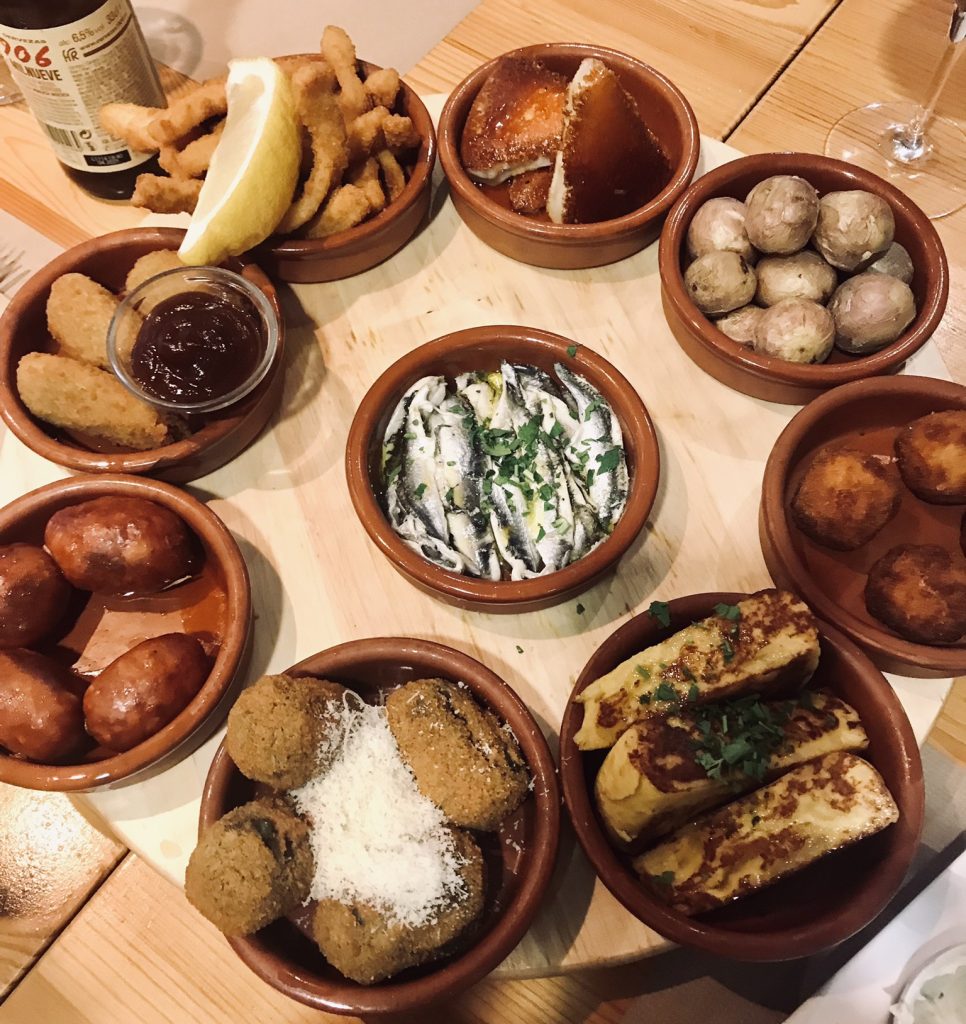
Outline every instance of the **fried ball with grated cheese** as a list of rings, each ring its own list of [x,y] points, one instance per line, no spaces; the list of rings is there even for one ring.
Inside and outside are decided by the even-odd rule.
[[[481,851],[469,834],[458,830],[452,830],[464,892],[453,900],[432,920],[420,926],[406,925],[392,919],[374,907],[360,903],[346,905],[330,899],[319,901],[314,917],[313,932],[319,948],[330,964],[351,980],[367,985],[383,980],[407,968],[431,961],[455,952],[482,913],[484,904],[484,866]]]
[[[504,818],[522,803],[528,791],[529,774],[515,737],[475,701],[470,691],[440,679],[427,679],[410,682],[392,691],[386,701],[389,726],[405,761],[413,772],[419,790],[439,807],[452,825],[485,831],[497,829]]]
[[[966,409],[937,412],[922,417],[908,424],[896,437],[895,446],[899,470],[906,485],[922,500],[936,504],[957,504],[966,502]]]
[[[837,550],[853,550],[867,543],[889,522],[898,511],[901,499],[900,482],[894,468],[887,459],[845,447],[824,449],[815,456],[801,480],[791,502],[792,517],[800,530],[818,543]]]

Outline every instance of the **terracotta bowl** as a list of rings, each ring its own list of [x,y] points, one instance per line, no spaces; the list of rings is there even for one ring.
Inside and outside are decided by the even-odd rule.
[[[927,216],[898,188],[863,168],[820,155],[782,152],[755,155],[737,159],[708,172],[693,183],[666,219],[660,242],[659,266],[665,315],[673,334],[688,356],[706,372],[737,391],[772,402],[803,405],[831,388],[864,378],[895,373],[908,358],[926,343],[938,326],[946,306],[949,284],[948,266],[941,240]],[[775,174],[797,174],[810,182],[821,195],[833,191],[860,189],[879,195],[891,205],[895,219],[895,239],[909,251],[916,271],[912,286],[918,312],[910,327],[897,341],[872,354],[857,357],[835,350],[823,364],[796,364],[758,353],[728,338],[692,302],[684,286],[684,242],[692,217],[706,200],[718,197],[744,198],[755,184]]]
[[[837,630],[820,622],[821,656],[813,685],[826,687],[857,709],[871,741],[863,754],[882,774],[901,812],[900,821],[879,834],[833,854],[797,874],[713,912],[692,918],[668,908],[640,885],[627,857],[610,846],[593,802],[593,785],[606,751],[580,752],[573,741],[584,712],[574,697],[625,659],[712,612],[716,602],[735,603],[747,595],[710,592],[669,601],[670,627],[664,627],[646,612],[632,618],[604,642],[581,672],[565,710],[560,737],[560,770],[565,800],[577,837],[603,883],[635,917],[671,941],[742,961],[778,961],[813,955],[840,943],[873,920],[898,889],[917,849],[924,814],[924,784],[919,751],[909,721],[889,684],[866,656]]]
[[[304,1004],[335,1013],[365,1016],[413,1011],[466,989],[494,969],[513,949],[529,927],[539,907],[555,863],[560,820],[560,801],[553,759],[541,731],[524,703],[502,679],[468,655],[436,643],[416,639],[374,638],[346,643],[311,656],[287,671],[295,675],[310,675],[342,683],[371,703],[379,703],[392,688],[418,678],[440,678],[465,684],[483,706],[491,709],[514,732],[533,778],[532,792],[521,807],[494,833],[474,833],[486,861],[486,902],[482,920],[469,945],[442,961],[405,971],[384,982],[367,987],[348,980],[326,962],[310,937],[314,902],[296,917],[277,922],[251,936],[228,940],[241,959],[268,984]],[[200,821],[201,833],[229,810],[253,798],[258,788],[240,774],[222,744],[213,760],[202,797]]]
[[[635,389],[612,364],[581,344],[572,358],[567,351],[575,344],[562,336],[531,328],[508,326],[488,326],[459,331],[434,340],[410,352],[387,369],[368,390],[351,424],[346,451],[346,475],[353,507],[371,539],[400,573],[426,592],[461,607],[494,612],[522,612],[554,605],[586,590],[615,567],[644,526],[656,494],[660,470],[659,444],[649,416]],[[626,509],[611,535],[585,557],[550,575],[522,581],[485,581],[447,571],[421,557],[404,544],[391,527],[381,505],[381,451],[386,426],[402,394],[418,379],[429,374],[455,375],[472,370],[497,370],[503,359],[538,366],[552,375],[554,362],[564,362],[591,382],[609,402],[621,424],[630,480]]]
[[[227,410],[194,419],[194,431],[185,439],[152,450],[136,452],[69,435],[31,416],[16,390],[16,367],[21,357],[31,351],[54,351],[54,345],[46,327],[46,304],[52,284],[61,275],[72,272],[83,273],[113,291],[122,292],[127,273],[138,258],[154,249],[178,249],[185,231],[171,228],[139,228],[122,230],[92,239],[69,249],[25,282],[0,319],[0,413],[12,432],[35,453],[74,472],[147,474],[175,482],[186,482],[208,474],[243,452],[262,431],[280,400],[284,374],[284,324],[276,290],[259,267],[243,259],[229,259],[225,268],[238,272],[262,290],[269,299],[279,319],[278,353],[264,380],[249,396]]]
[[[468,75],[450,95],[439,121],[440,158],[457,212],[470,229],[488,245],[513,259],[537,266],[566,270],[608,265],[638,252],[657,238],[669,210],[685,190],[696,170],[700,146],[697,120],[684,94],[660,72],[627,54],[596,45],[547,43],[519,48],[502,56],[538,59],[553,70],[572,77],[583,60],[590,57],[600,58],[617,74],[671,163],[673,176],[666,187],[652,200],[626,216],[592,224],[558,225],[516,213],[493,199],[465,173],[459,154],[463,128],[474,99],[500,58],[487,62]]]
[[[323,239],[270,239],[249,254],[274,278],[295,283],[313,283],[337,280],[355,275],[382,263],[409,242],[427,219],[430,207],[432,174],[436,158],[436,134],[431,116],[414,90],[402,81],[393,112],[410,117],[423,142],[415,155],[401,162],[410,176],[401,195],[377,215],[355,227]],[[378,65],[359,61],[364,76],[379,69]],[[303,55],[321,60],[319,55]]]
[[[864,589],[869,568],[893,546],[903,543],[938,544],[957,554],[960,550],[960,530],[966,510],[963,506],[943,506],[924,503],[904,487],[900,511],[869,543],[854,551],[835,551],[811,541],[792,523],[788,506],[813,455],[826,445],[847,446],[892,457],[895,434],[908,422],[934,411],[966,408],[966,387],[932,378],[902,377],[857,382],[827,394],[798,413],[780,435],[765,466],[759,517],[759,532],[766,564],[775,583],[796,591],[824,620],[833,622],[863,648],[882,670],[920,677],[947,677],[966,673],[966,643],[933,646],[905,640],[869,614],[865,607]]]
[[[211,735],[224,718],[236,694],[232,683],[241,675],[247,661],[251,627],[251,596],[247,570],[238,545],[222,521],[206,506],[179,489],[157,481],[128,476],[103,475],[62,480],[30,492],[0,510],[0,546],[19,541],[41,545],[47,521],[58,510],[104,496],[136,497],[158,503],[178,515],[194,533],[204,553],[204,568],[194,580],[154,595],[137,598],[119,598],[76,591],[59,632],[33,649],[83,673],[96,672],[142,640],[170,632],[186,632],[197,636],[214,660],[209,677],[193,700],[174,720],[140,744],[121,754],[96,747],[79,764],[41,764],[0,753],[0,782],[39,790],[90,791],[148,778],[183,759]]]

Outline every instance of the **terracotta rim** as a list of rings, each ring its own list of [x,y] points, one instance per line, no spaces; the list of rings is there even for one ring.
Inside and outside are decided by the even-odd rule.
[[[134,228],[121,230],[90,239],[67,250],[33,275],[20,289],[0,319],[0,413],[12,432],[28,447],[39,455],[74,472],[97,473],[151,473],[160,463],[169,468],[187,458],[196,458],[206,450],[220,443],[240,426],[281,371],[284,359],[284,318],[275,287],[260,268],[242,258],[227,261],[229,266],[259,288],[269,300],[278,319],[279,335],[275,360],[258,388],[239,403],[237,414],[213,419],[190,437],[155,449],[139,452],[109,454],[90,451],[54,440],[33,418],[19,396],[12,373],[7,372],[20,319],[26,307],[34,303],[41,294],[46,295],[55,279],[76,269],[94,253],[106,251],[122,252],[130,246],[152,245],[159,249],[178,249],[185,230],[174,228]]]
[[[641,887],[625,859],[608,842],[584,780],[583,755],[573,741],[582,719],[582,709],[574,699],[603,671],[613,668],[617,662],[608,652],[621,649],[624,632],[633,632],[646,611],[628,621],[603,643],[579,675],[567,704],[560,731],[560,773],[564,798],[577,838],[602,882],[633,916],[670,940],[737,960],[767,962],[810,956],[840,943],[873,920],[898,889],[914,857],[922,829],[925,797],[920,753],[907,716],[889,684],[864,653],[838,630],[820,621],[819,628],[823,642],[833,646],[855,675],[864,678],[867,689],[877,689],[894,729],[895,756],[902,769],[902,786],[892,793],[901,811],[900,821],[892,827],[900,830],[901,844],[892,857],[879,861],[875,877],[865,883],[859,898],[810,923],[782,929],[745,931],[721,927],[677,913],[654,899]],[[724,592],[692,595],[668,602],[673,625],[656,636],[656,640],[710,612],[715,602],[736,603],[748,594]]]
[[[452,91],[443,108],[439,123],[440,161],[450,186],[482,216],[512,235],[568,246],[594,245],[633,233],[664,215],[685,191],[696,170],[700,149],[700,138],[697,120],[684,94],[662,73],[632,56],[610,48],[581,43],[543,43],[515,49],[489,61],[474,70]],[[457,123],[457,110],[465,104],[469,105],[499,60],[506,57],[540,58],[548,55],[580,58],[596,57],[626,74],[651,80],[665,96],[674,112],[681,139],[682,156],[667,186],[653,199],[628,215],[592,224],[560,225],[535,221],[506,209],[487,197],[473,182],[462,166],[459,150],[464,118]]]
[[[69,498],[71,504],[100,497],[120,495],[151,500],[178,514],[206,546],[208,557],[214,559],[222,574],[226,593],[226,619],[224,638],[209,677],[193,700],[174,720],[136,747],[99,761],[75,765],[45,765],[0,754],[0,781],[26,788],[63,791],[85,791],[115,783],[146,768],[170,754],[200,727],[227,693],[246,653],[251,625],[251,593],[247,569],[237,543],[223,522],[206,506],[184,492],[168,484],[145,478],[116,475],[98,475],[61,480],[29,492],[0,510],[0,531],[12,530],[26,516],[50,508],[51,514]]]
[[[966,647],[931,646],[902,639],[885,627],[878,628],[854,616],[827,596],[798,555],[788,520],[785,497],[790,473],[797,461],[796,452],[802,441],[817,423],[854,401],[874,398],[893,403],[899,414],[903,395],[928,388],[940,400],[966,409],[966,387],[934,378],[903,376],[854,382],[816,399],[793,418],[779,436],[767,460],[763,478],[761,504],[761,527],[792,586],[822,619],[834,621],[855,641],[876,654],[940,676],[954,676],[966,671]]]
[[[656,432],[642,400],[628,380],[610,363],[585,345],[578,344],[575,357],[567,353],[575,343],[562,336],[532,328],[497,325],[467,329],[443,336],[418,347],[390,366],[368,390],[351,423],[346,450],[346,477],[353,506],[370,539],[403,574],[444,598],[496,608],[567,598],[585,588],[618,562],[644,527],[656,496],[660,473],[660,455]],[[527,362],[529,351],[550,352],[554,359],[569,363],[601,392],[615,410],[624,409],[619,421],[625,438],[632,437],[639,454],[631,477],[626,509],[609,537],[583,558],[547,576],[521,581],[485,581],[450,572],[432,564],[408,548],[389,525],[369,473],[369,450],[379,440],[374,437],[381,415],[396,404],[406,389],[424,374],[424,367],[435,358],[463,348],[485,349],[488,344],[510,340],[519,345],[519,362]]]
[[[719,358],[734,363],[749,375],[763,380],[815,388],[832,387],[874,375],[889,373],[898,367],[927,342],[940,323],[948,299],[949,273],[943,245],[931,221],[906,195],[889,182],[860,167],[816,154],[781,152],[742,157],[709,171],[692,183],[665,221],[659,245],[659,272],[666,297],[692,337]],[[687,227],[700,205],[740,175],[760,174],[762,178],[775,174],[798,174],[807,178],[810,169],[839,174],[842,188],[862,189],[881,195],[924,241],[930,251],[936,269],[918,268],[927,277],[926,296],[909,330],[895,342],[874,353],[852,361],[833,364],[795,364],[755,352],[724,335],[693,303],[686,290],[680,264]]]
[[[355,227],[324,239],[294,239],[271,241],[263,246],[273,257],[288,260],[316,260],[327,254],[340,254],[346,250],[365,248],[374,239],[397,221],[418,202],[420,196],[430,185],[436,158],[437,138],[432,118],[419,96],[402,78],[399,86],[405,98],[405,106],[415,128],[422,140],[412,173],[401,194],[375,216]],[[358,61],[365,73],[381,70],[381,66],[365,61]],[[296,56],[322,58],[317,54],[301,54]]]
[[[463,682],[513,728],[533,777],[534,833],[511,900],[490,930],[469,949],[422,977],[401,982],[387,981],[368,988],[347,980],[335,982],[309,975],[274,953],[260,948],[252,936],[227,940],[242,960],[263,980],[286,995],[308,1005],[340,1014],[381,1015],[417,1009],[471,986],[495,968],[512,951],[528,929],[540,906],[555,864],[560,822],[560,797],[554,761],[543,734],[524,702],[502,678],[468,655],[438,643],[418,639],[389,637],[351,641],[308,657],[285,672],[297,675],[319,674],[336,681],[359,662],[385,658],[405,665],[413,660],[443,678]],[[203,832],[229,809],[227,797],[233,779],[241,777],[222,742],[213,760],[202,795],[199,828]]]

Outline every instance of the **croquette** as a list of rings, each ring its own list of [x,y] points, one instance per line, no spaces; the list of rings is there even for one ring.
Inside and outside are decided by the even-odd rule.
[[[185,269],[185,265],[179,257],[176,250],[162,249],[148,252],[139,258],[132,266],[125,280],[125,290],[128,294],[133,291],[143,283],[156,275],[175,269]],[[183,292],[185,288],[184,281],[176,277],[177,284],[172,284],[170,294],[176,294],[175,288],[179,292]],[[141,306],[142,312],[147,311]]]
[[[188,863],[185,880],[185,893],[192,905],[225,934],[231,936],[250,934],[292,911],[308,898],[314,870],[308,825],[295,815],[288,804],[279,800],[259,799],[233,809],[203,833]]]
[[[927,644],[954,643],[966,636],[966,563],[943,548],[935,545],[899,545],[889,551],[871,567],[865,590],[865,599],[868,612],[906,639]]]
[[[339,684],[310,677],[292,677],[284,675],[269,675],[260,679],[241,694],[229,713],[227,724],[226,746],[230,756],[241,772],[249,778],[279,789],[295,789],[302,786],[331,763],[338,752],[342,737],[340,715],[349,691]]]
[[[34,352],[23,355],[17,367],[16,386],[21,399],[32,415],[56,427],[87,434],[120,447],[140,451],[151,450],[166,444],[179,434],[180,421],[166,418],[151,406],[132,395],[112,373],[65,356]]]
[[[108,329],[119,302],[116,296],[99,284],[82,274],[68,273],[56,279],[51,287],[46,306],[48,330],[59,346],[58,353],[104,369],[112,368],[107,353]],[[142,319],[134,310],[123,323],[123,331],[118,343],[119,351],[131,351]]]
[[[906,485],[922,500],[936,504],[956,504],[966,502],[966,409],[936,412],[913,421],[900,431],[894,443],[899,470]]]
[[[459,872],[464,888],[432,921],[420,926],[403,925],[372,906],[359,903],[346,905],[330,899],[319,901],[314,918],[313,932],[319,948],[330,964],[347,977],[361,984],[368,985],[385,979],[407,968],[433,960],[451,953],[482,913],[484,902],[484,867],[481,851],[468,833],[452,830],[460,863]]]
[[[480,830],[496,830],[504,818],[521,804],[528,792],[529,778],[526,766],[515,737],[475,701],[468,690],[439,679],[427,679],[410,682],[392,691],[386,701],[388,722],[403,758],[413,772],[419,790],[439,807],[452,825]]]
[[[853,550],[868,542],[889,522],[898,511],[901,499],[900,482],[891,461],[882,457],[844,447],[823,449],[813,459],[801,480],[791,502],[792,517],[799,529],[809,537],[822,545],[839,550]]]

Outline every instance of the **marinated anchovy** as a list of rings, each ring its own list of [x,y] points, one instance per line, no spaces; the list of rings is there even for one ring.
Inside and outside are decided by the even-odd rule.
[[[387,426],[383,452],[386,512],[394,529],[413,550],[446,569],[488,579],[524,579],[554,572],[587,554],[611,532],[626,505],[628,477],[620,427],[608,403],[589,382],[558,364],[554,367],[560,383],[539,367],[502,363],[499,372],[460,374],[449,391],[443,377],[426,377],[415,383],[402,397]]]

